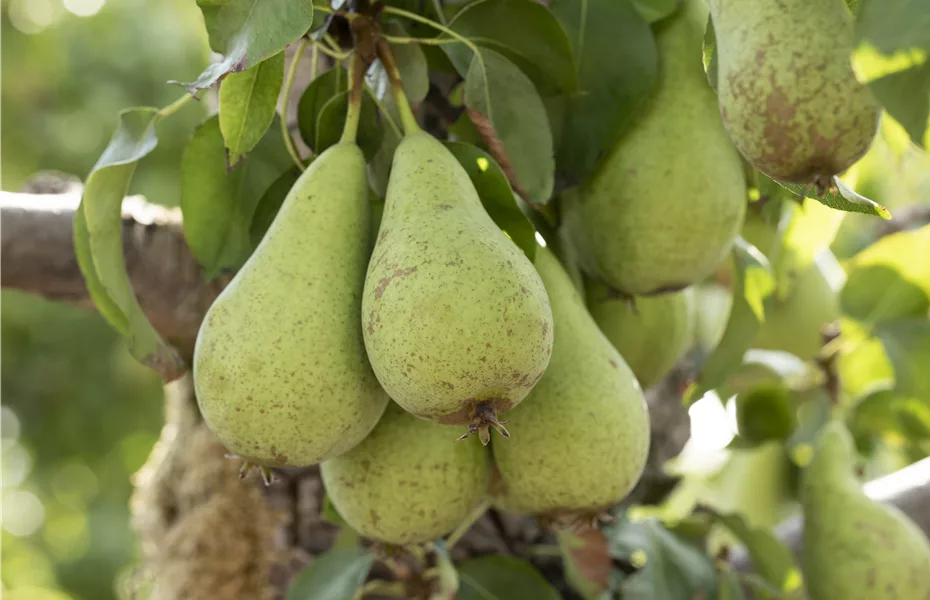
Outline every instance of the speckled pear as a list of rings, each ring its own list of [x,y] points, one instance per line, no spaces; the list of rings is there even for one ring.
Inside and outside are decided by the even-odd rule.
[[[295,467],[311,465],[349,450],[363,439],[377,423],[388,401],[368,363],[359,318],[363,283],[370,248],[368,192],[364,156],[356,144],[340,143],[326,150],[304,172],[288,194],[273,223],[251,257],[210,308],[199,331],[194,358],[194,382],[200,409],[208,426],[231,452],[252,462],[268,466]]]
[[[631,299],[618,296],[601,283],[588,279],[586,283],[586,299],[589,312],[603,333],[623,357],[634,373],[642,388],[648,388],[662,379],[671,370],[693,342],[694,312],[691,288],[654,296],[638,297]]]
[[[845,170],[866,153],[877,131],[880,109],[869,89],[857,81],[851,66],[851,57],[855,42],[853,17],[842,0],[709,0],[716,37],[717,87],[720,112],[728,133],[747,161],[771,177],[795,183],[829,185],[830,177]]]
[[[474,437],[456,442],[454,438],[459,428],[419,419],[407,413],[394,403],[390,404],[377,427],[363,442],[342,456],[325,461],[321,466],[322,479],[329,498],[340,515],[357,531],[366,537],[391,544],[404,545],[430,541],[450,532],[469,515],[485,495],[490,477],[490,452]]]
[[[552,358],[546,373],[524,402],[508,413],[508,427],[513,435],[510,440],[495,440],[492,446],[495,461],[500,476],[492,487],[496,502],[503,510],[561,518],[569,516],[587,517],[598,513],[622,499],[637,482],[645,465],[650,441],[650,423],[644,396],[633,374],[621,356],[599,330],[565,271],[551,252],[542,248],[537,251],[535,263],[549,293],[556,330]]]
[[[530,261],[488,216],[467,173],[449,151],[431,135],[421,132],[407,135],[395,152],[380,231],[368,271],[361,314],[366,346],[374,371],[391,398],[412,414],[438,423],[467,425],[486,442],[488,426],[498,427],[497,416],[519,403],[542,376],[549,361],[552,342],[552,316],[545,289]]]
[[[648,295],[682,289],[707,277],[726,256],[738,234],[746,203],[745,175],[739,154],[726,135],[717,109],[716,98],[706,79],[701,52],[708,13],[701,0],[687,0],[674,16],[656,25],[659,60],[657,89],[641,115],[629,126],[588,183],[562,196],[563,221],[569,241],[575,248],[581,268],[590,276],[627,295]]]
[[[810,600],[927,600],[930,596],[930,543],[924,533],[895,507],[879,503],[866,496],[854,475],[855,451],[852,438],[845,426],[838,422],[832,422],[823,429],[816,443],[814,457],[803,473],[801,495],[804,519],[802,564]]]

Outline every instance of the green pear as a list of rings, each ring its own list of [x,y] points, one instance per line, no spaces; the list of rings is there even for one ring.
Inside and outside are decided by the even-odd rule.
[[[822,430],[816,443],[814,456],[802,475],[801,498],[804,516],[802,565],[811,600],[927,600],[930,596],[930,544],[924,533],[895,507],[878,503],[866,496],[854,475],[855,451],[851,435],[840,422],[831,422]]]
[[[759,349],[785,351],[808,361],[818,354],[823,344],[822,328],[840,316],[838,292],[845,277],[843,270],[829,249],[824,249],[809,266],[805,267],[797,276],[785,298],[769,297],[765,303],[765,319],[752,346]]]
[[[732,293],[727,287],[715,282],[709,281],[697,285],[694,289],[694,338],[696,346],[705,352],[709,352],[717,346],[725,330],[732,304]]]
[[[321,466],[322,479],[331,503],[351,527],[366,537],[391,544],[402,545],[431,541],[451,531],[470,514],[486,494],[490,475],[490,453],[474,438],[456,442],[450,438],[454,437],[456,428],[419,419],[406,412],[394,403],[390,404],[378,425],[362,443],[343,455],[323,462]]]
[[[619,501],[632,489],[644,469],[650,441],[650,421],[644,396],[632,372],[620,355],[598,328],[565,271],[550,250],[539,248],[535,262],[552,304],[556,336],[551,362],[545,374],[524,402],[508,413],[508,425],[513,439],[495,442],[492,447],[500,478],[492,491],[500,508],[514,512],[554,516],[595,514]]]
[[[880,109],[869,89],[856,80],[850,59],[855,43],[853,17],[842,0],[709,0],[716,37],[717,87],[720,113],[728,133],[747,161],[772,178],[798,183],[828,185],[832,176],[845,170],[866,153],[877,131]]]
[[[370,248],[368,187],[363,153],[354,143],[340,143],[326,150],[303,173],[288,194],[276,218],[251,257],[210,308],[199,331],[194,354],[194,384],[201,412],[208,426],[231,452],[257,464],[285,467],[308,466],[346,451],[361,441],[377,423],[388,401],[368,363],[359,319],[365,271]]]
[[[549,361],[553,336],[551,311],[544,287],[530,261],[488,216],[466,171],[444,145],[425,132],[408,133],[395,152],[381,227],[368,271],[362,305],[362,321],[367,350],[376,375],[392,399],[414,415],[445,424],[466,424],[487,442],[487,426],[498,426],[496,416],[519,403],[543,374]]]
[[[677,14],[657,25],[659,68],[657,89],[643,114],[625,132],[589,182],[562,197],[563,219],[569,241],[576,249],[581,268],[592,277],[629,296],[680,290],[707,277],[728,253],[741,225],[747,199],[744,171],[739,154],[726,135],[716,105],[716,97],[707,82],[702,63],[702,46],[707,14],[700,0],[686,0]]]
[[[627,362],[643,388],[650,387],[662,379],[669,372],[688,349],[693,339],[693,319],[692,292],[691,288],[659,295],[629,299],[618,296],[601,283],[587,279],[586,292],[588,310],[601,330]]]

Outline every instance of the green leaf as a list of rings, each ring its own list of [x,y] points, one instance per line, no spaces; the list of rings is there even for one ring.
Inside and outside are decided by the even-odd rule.
[[[841,306],[845,314],[864,322],[871,323],[904,317],[926,315],[930,307],[930,253],[930,224],[915,230],[900,232],[886,236],[860,252],[850,260],[846,266],[848,277],[840,296]]]
[[[930,147],[927,136],[930,131],[930,59],[921,65],[916,66],[889,74],[869,82],[869,87],[890,115],[903,126],[914,143],[924,148]]]
[[[279,128],[274,126],[268,130],[256,147],[233,169],[227,170],[225,148],[217,117],[212,117],[198,127],[183,154],[181,169],[181,207],[186,238],[193,254],[204,267],[208,277],[213,277],[225,268],[240,268],[253,250],[250,228],[257,204],[267,189],[293,164],[284,146]]]
[[[789,549],[768,530],[751,528],[742,517],[736,514],[726,515],[715,513],[718,521],[722,524],[745,545],[759,574],[781,594],[777,597],[786,600],[799,600],[804,597],[803,576],[795,558]]]
[[[685,394],[685,402],[689,405],[699,399],[708,391],[724,383],[728,374],[739,366],[743,356],[754,340],[764,319],[763,301],[774,292],[775,284],[770,264],[764,255],[739,237],[734,245],[733,303],[723,336],[717,346],[703,365],[698,379]]]
[[[930,405],[930,371],[927,367],[930,363],[930,322],[925,318],[905,318],[881,323],[874,329],[874,333],[882,342],[895,371],[895,391],[902,395],[918,398]]]
[[[288,45],[296,41],[310,29],[313,21],[312,2],[296,2],[292,0],[231,0],[220,6],[201,6],[211,48],[225,57],[222,61],[209,65],[194,82],[181,84],[192,93],[211,86],[228,74],[243,71],[281,52]]]
[[[287,195],[298,179],[301,174],[300,170],[295,166],[276,179],[262,195],[253,214],[250,230],[250,237],[253,249],[257,247],[274,220]]]
[[[369,182],[375,194],[380,198],[385,198],[394,153],[402,138],[398,131],[388,125],[384,132],[384,137],[380,147],[374,156],[369,162],[368,167]]]
[[[145,316],[133,291],[126,268],[122,237],[122,204],[138,161],[153,151],[157,144],[154,127],[158,119],[158,109],[145,107],[125,110],[120,115],[119,126],[87,178],[73,226],[76,258],[92,298],[105,318],[128,340],[129,350],[134,357],[160,374],[165,381],[177,379],[187,370],[184,362],[175,350],[162,339]]]
[[[696,597],[713,598],[717,586],[716,575],[712,560],[701,548],[669,531],[658,520],[651,518],[635,522],[624,516],[605,530],[609,542],[612,556],[625,559],[639,569],[623,581],[621,589],[624,598],[636,600],[692,600]]]
[[[489,48],[503,55],[523,71],[543,95],[577,91],[579,82],[568,37],[558,21],[546,7],[531,0],[480,0],[466,6],[448,26],[476,44]],[[454,44],[449,46],[447,53],[460,71],[467,69],[473,54],[464,44]],[[514,23],[519,23],[519,27],[514,27]]]
[[[885,207],[857,193],[843,183],[839,178],[834,176],[833,181],[836,186],[836,191],[826,189],[822,194],[817,191],[813,185],[798,184],[776,181],[779,185],[799,196],[814,199],[831,208],[848,212],[854,212],[872,215],[877,215],[884,219],[890,219],[891,215]]]
[[[424,100],[429,90],[429,77],[427,61],[423,50],[419,44],[396,44],[391,46],[395,61],[399,70],[404,91],[411,106],[415,106]],[[388,75],[380,60],[376,60],[371,65],[366,75],[366,80],[372,91],[374,97],[387,106],[394,107],[393,96]],[[409,35],[404,27],[395,21],[390,21],[384,25],[385,33],[396,36],[405,37]],[[397,119],[396,110],[392,115]]]
[[[519,558],[500,556],[484,556],[466,561],[459,568],[460,588],[456,600],[561,600],[558,592],[527,562]]]
[[[506,177],[493,157],[472,145],[462,142],[445,142],[446,146],[459,161],[470,177],[476,189],[485,209],[494,221],[533,262],[537,245],[535,238],[535,229],[526,215],[521,209]]]
[[[810,198],[805,198],[801,203],[780,201],[781,209],[778,216],[783,225],[778,230],[777,249],[768,254],[773,261],[777,286],[777,298],[787,298],[799,274],[803,273],[815,260],[817,255],[830,247],[845,217],[845,212],[833,210]],[[774,183],[768,180],[771,185],[776,187]],[[766,177],[760,173],[760,177]]]
[[[343,91],[337,94],[324,104],[319,114],[316,128],[315,151],[321,153],[331,146],[339,142],[344,128],[348,107],[348,92]],[[384,134],[384,130],[378,122],[378,109],[369,93],[365,93],[362,98],[361,111],[359,122],[356,142],[362,150],[367,160],[371,160],[380,148]]]
[[[287,594],[287,600],[352,600],[357,590],[364,584],[373,562],[373,556],[363,548],[348,548],[344,549],[331,550],[319,556],[295,578]]]
[[[856,33],[859,40],[869,42],[885,54],[892,54],[901,49],[918,48],[930,49],[930,5],[924,0],[862,0],[857,14]]]
[[[334,97],[348,89],[347,72],[339,64],[319,76],[307,86],[298,103],[297,116],[299,131],[304,142],[316,152],[317,126],[320,114],[327,103]]]
[[[554,183],[554,163],[552,135],[544,105],[532,82],[508,59],[494,51],[482,47],[473,59],[465,77],[465,103],[469,117],[481,133],[493,155],[507,175],[515,191],[530,203],[545,204],[550,200]]]
[[[632,0],[632,4],[640,14],[647,22],[652,23],[659,21],[671,15],[680,7],[681,0]]]
[[[275,115],[277,102],[284,75],[284,53],[282,52],[242,72],[228,75],[221,84],[219,95],[219,115],[220,127],[229,153],[228,164],[234,165],[257,144],[271,124]]]
[[[581,182],[594,172],[598,164],[616,143],[625,127],[645,104],[656,82],[658,61],[654,38],[650,27],[628,0],[589,0],[583,3],[572,0],[552,0],[550,9],[563,25],[572,44],[580,82],[580,93],[571,96],[565,114],[561,144],[558,149],[557,164],[559,175],[569,185]]]

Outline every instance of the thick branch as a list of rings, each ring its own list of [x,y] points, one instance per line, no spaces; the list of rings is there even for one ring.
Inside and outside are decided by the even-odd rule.
[[[204,314],[221,289],[224,281],[205,283],[201,269],[187,247],[181,228],[180,211],[146,203],[141,197],[127,197],[123,205],[123,243],[127,269],[142,308],[160,334],[177,345],[184,353],[189,353]],[[0,192],[0,241],[0,287],[30,292],[51,300],[72,302],[87,307],[93,307],[77,264],[73,248],[72,221],[80,199],[80,189],[61,194],[21,194]]]

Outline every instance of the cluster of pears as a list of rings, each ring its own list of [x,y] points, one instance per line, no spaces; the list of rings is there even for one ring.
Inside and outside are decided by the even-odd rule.
[[[230,451],[254,464],[270,467],[300,467],[319,464],[329,497],[344,519],[362,535],[394,545],[430,541],[454,529],[486,498],[503,510],[549,516],[592,516],[621,500],[639,479],[649,450],[649,417],[642,389],[660,380],[681,357],[695,337],[692,285],[708,277],[730,250],[744,219],[747,190],[741,156],[771,175],[798,181],[835,173],[860,155],[876,115],[868,93],[848,85],[836,53],[790,31],[789,43],[805,40],[804,57],[819,53],[834,86],[814,102],[801,102],[790,85],[772,76],[758,89],[741,82],[747,56],[762,56],[762,68],[801,76],[774,51],[746,47],[745,28],[770,19],[765,4],[712,0],[711,9],[718,36],[720,103],[706,80],[700,54],[708,10],[702,0],[686,0],[674,16],[658,24],[659,82],[648,109],[623,135],[591,179],[560,198],[565,267],[551,250],[539,247],[532,261],[491,221],[466,170],[441,142],[419,129],[398,83],[395,103],[406,132],[394,154],[381,223],[373,240],[365,159],[355,140],[356,118],[347,118],[343,139],[319,155],[296,182],[258,248],[208,311],[198,336],[194,360],[194,383],[203,419]],[[759,129],[744,123],[762,100],[773,117]],[[853,103],[853,110],[833,111],[833,95]],[[577,262],[583,274],[573,280],[565,270]],[[779,143],[791,139],[790,157]],[[811,115],[829,110],[828,122]],[[781,101],[796,106],[790,116]]]
[[[529,513],[594,515],[619,501],[639,479],[649,448],[649,419],[642,390],[624,360],[598,328],[555,255],[540,247],[534,264],[490,219],[465,169],[443,144],[418,128],[401,95],[397,95],[406,133],[395,151],[382,220],[372,245],[364,158],[352,135],[322,153],[298,179],[256,251],[211,307],[198,335],[194,364],[195,388],[204,420],[232,453],[254,464],[270,467],[299,467],[318,464],[332,504],[353,528],[369,538],[392,544],[422,543],[448,533],[489,496],[495,468],[494,501]],[[491,429],[503,434],[488,448]],[[507,412],[509,432],[497,417]]]

